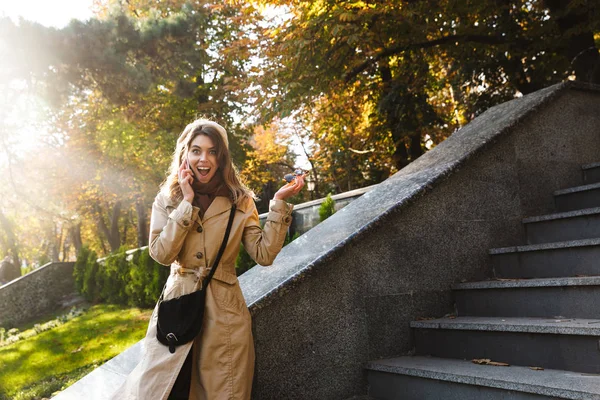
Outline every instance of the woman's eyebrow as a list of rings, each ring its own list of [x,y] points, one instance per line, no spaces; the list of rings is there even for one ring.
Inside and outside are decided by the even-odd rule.
[[[192,145],[191,148],[197,148],[201,149],[201,147],[197,145]],[[208,150],[213,150],[217,148],[215,147],[212,147],[208,148]]]

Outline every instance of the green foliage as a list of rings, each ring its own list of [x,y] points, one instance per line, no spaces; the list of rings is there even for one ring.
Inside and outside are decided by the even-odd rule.
[[[102,264],[97,263],[95,251],[82,250],[79,255],[74,272],[77,290],[89,301],[145,307],[152,307],[156,302],[169,275],[169,268],[158,263],[150,257],[148,248],[139,249],[131,254],[127,254],[123,246],[118,252],[106,258]],[[83,279],[78,278],[83,275]]]
[[[85,269],[83,275],[83,282],[80,292],[88,301],[94,302],[99,300],[100,294],[100,284],[101,278],[98,277],[99,265],[97,261],[97,256],[94,251],[90,251],[87,255],[87,259],[85,259]]]
[[[83,289],[83,285],[85,276],[86,266],[87,265],[91,250],[85,245],[80,248],[80,249],[77,255],[77,258],[74,265],[74,269],[73,273],[75,286],[76,290],[81,293]]]
[[[241,275],[251,268],[257,264],[250,256],[243,246],[244,245],[240,244],[240,250],[236,259],[235,265],[236,275],[239,276]]]
[[[68,313],[59,316],[51,320],[41,323],[35,323],[32,329],[27,329],[21,332],[17,328],[13,328],[7,331],[4,327],[0,327],[0,347],[6,346],[21,340],[27,339],[41,333],[62,325],[68,321],[84,313],[86,311],[82,308],[73,307]]]
[[[151,310],[141,310],[137,308],[125,308],[113,305],[95,305],[82,314],[74,317],[61,325],[0,348],[0,400],[16,399],[29,400],[49,398],[56,392],[64,389],[106,361],[122,352],[143,337],[151,314]]]
[[[137,251],[133,253],[131,261],[131,266],[129,274],[129,279],[126,285],[127,303],[130,305],[136,305],[142,307],[152,307],[156,302],[169,275],[169,268],[159,264],[150,257],[148,249]]]
[[[320,222],[322,222],[328,218],[335,213],[335,202],[332,198],[330,193],[329,193],[319,208],[319,212]]]
[[[128,261],[125,248],[121,247],[117,253],[106,258],[99,274],[99,280],[101,280],[101,285],[100,295],[103,300],[109,303],[118,304],[127,304],[126,286],[129,280],[130,274],[130,269],[135,265]]]

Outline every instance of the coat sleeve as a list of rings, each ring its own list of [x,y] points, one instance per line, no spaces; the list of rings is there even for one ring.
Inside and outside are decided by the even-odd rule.
[[[168,214],[165,199],[160,192],[153,203],[150,226],[149,251],[151,257],[159,263],[165,265],[169,265],[176,260],[188,232],[193,225],[192,223],[193,207],[188,201],[184,200],[174,209]]]
[[[292,221],[291,213],[294,205],[289,204],[282,200],[270,200],[269,212],[263,229],[260,225],[258,213],[255,205],[252,199],[248,199],[251,203],[249,214],[245,224],[242,238],[244,247],[250,256],[259,264],[263,266],[268,266],[272,264],[283,245],[287,231]]]

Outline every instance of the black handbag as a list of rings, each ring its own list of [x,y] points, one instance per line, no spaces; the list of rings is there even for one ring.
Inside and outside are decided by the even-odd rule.
[[[192,341],[200,332],[203,320],[205,304],[206,289],[216,269],[224,251],[229,237],[236,208],[235,203],[231,209],[225,236],[222,243],[209,274],[202,283],[201,289],[189,294],[168,300],[163,300],[164,290],[159,300],[157,327],[157,332],[156,336],[159,342],[169,347],[170,353],[174,353],[176,347]]]

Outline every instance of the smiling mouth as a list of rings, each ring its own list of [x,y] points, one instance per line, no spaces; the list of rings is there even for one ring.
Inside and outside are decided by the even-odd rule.
[[[197,168],[200,175],[203,176],[203,177],[208,175],[211,169],[212,168],[208,168],[200,167],[198,168]]]

